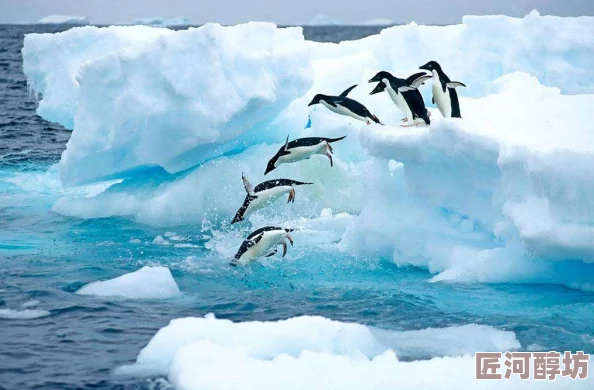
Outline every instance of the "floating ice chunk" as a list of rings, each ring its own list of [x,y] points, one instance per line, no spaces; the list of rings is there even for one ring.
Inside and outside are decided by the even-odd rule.
[[[390,26],[395,24],[397,23],[393,20],[384,18],[376,18],[368,20],[367,20],[359,24],[366,26]]]
[[[169,325],[159,330],[146,347],[140,352],[134,365],[118,368],[117,373],[150,376],[166,375],[175,388],[184,390],[245,388],[250,389],[419,389],[505,389],[511,386],[521,389],[542,388],[543,381],[520,381],[517,377],[503,381],[475,381],[475,356],[441,357],[428,360],[402,362],[398,359],[399,349],[422,356],[454,355],[482,350],[490,351],[516,349],[519,345],[513,332],[500,331],[487,326],[469,325],[458,327],[407,332],[380,330],[353,323],[344,323],[320,317],[297,317],[282,321],[233,323],[227,320],[219,320],[210,315],[205,318],[185,318],[173,320]],[[549,390],[570,388],[587,389],[592,385],[592,380],[574,381],[559,377],[554,383],[550,381]]]
[[[12,319],[16,320],[21,319],[33,319],[45,317],[51,314],[48,310],[32,309],[19,310],[9,309],[0,309],[0,319]]]
[[[53,14],[55,15],[50,15],[45,17],[41,19],[36,23],[41,24],[60,24],[81,25],[88,25],[89,21],[87,17],[83,16],[61,15]]]
[[[287,355],[297,358],[306,351],[337,356],[341,356],[345,359],[364,360],[375,358],[392,349],[397,355],[409,358],[422,358],[472,353],[479,350],[512,350],[520,347],[513,332],[500,331],[490,327],[477,325],[407,332],[381,330],[354,323],[345,323],[331,320],[321,317],[296,317],[281,321],[271,322],[250,322],[236,323],[226,320],[218,320],[211,315],[204,318],[184,318],[173,320],[168,326],[161,329],[138,355],[135,369],[141,371],[143,367],[164,374],[168,373],[171,364],[179,350],[199,340],[203,340],[214,346],[242,351],[252,358],[260,360],[271,360]]]
[[[108,296],[118,296],[133,299],[164,299],[176,297],[182,295],[168,268],[159,266],[154,267],[146,266],[139,270],[131,273],[126,274],[110,280],[93,282],[84,286],[75,293],[83,295]]]
[[[39,302],[38,300],[29,300],[21,305],[21,307],[26,308],[28,308],[36,306],[40,303]]]

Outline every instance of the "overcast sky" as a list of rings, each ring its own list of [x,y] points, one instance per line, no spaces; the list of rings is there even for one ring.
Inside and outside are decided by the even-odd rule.
[[[0,0],[0,23],[23,23],[34,22],[45,16],[52,14],[78,15],[88,17],[93,24],[105,24],[129,21],[136,18],[157,16],[168,17],[186,16],[192,23],[218,22],[225,24],[232,24],[252,20],[272,21],[281,24],[304,24],[316,15],[321,13],[346,24],[353,24],[376,18],[383,18],[405,23],[412,21],[419,23],[446,24],[459,23],[463,15],[472,14],[504,14],[512,16],[522,16],[536,8],[543,14],[566,16],[594,15],[594,0],[338,0],[161,0]]]

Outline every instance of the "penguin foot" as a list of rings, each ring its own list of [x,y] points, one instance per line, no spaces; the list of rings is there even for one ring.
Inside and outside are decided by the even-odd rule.
[[[401,122],[408,122],[408,118],[406,117],[405,117],[401,119]]]
[[[283,240],[281,244],[282,244],[283,248],[282,258],[284,258],[287,252],[287,245],[285,241]]]
[[[287,203],[292,203],[290,202],[294,203],[295,197],[295,191],[296,190],[292,189],[289,194],[288,200]]]
[[[274,255],[278,252],[278,249],[274,249],[271,253],[268,254],[264,257],[270,257]]]
[[[330,153],[333,153],[333,149],[332,147],[329,143],[325,144],[327,145],[327,148]]]

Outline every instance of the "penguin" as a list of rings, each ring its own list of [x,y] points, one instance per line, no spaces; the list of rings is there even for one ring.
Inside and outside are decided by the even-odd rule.
[[[295,198],[295,191],[294,187],[300,185],[309,185],[314,183],[301,182],[288,179],[278,179],[266,181],[259,184],[254,188],[245,176],[242,173],[242,179],[247,195],[242,205],[233,219],[232,224],[243,220],[249,214],[271,203],[288,192],[288,202],[294,202]]]
[[[267,226],[254,231],[244,240],[234,258],[230,263],[231,266],[244,265],[251,261],[264,256],[268,257],[272,256],[278,252],[277,246],[282,245],[283,249],[282,258],[286,255],[287,249],[286,238],[293,247],[293,240],[289,233],[295,229]]]
[[[382,124],[379,119],[368,110],[365,106],[358,102],[347,97],[348,93],[358,85],[353,85],[347,89],[338,96],[331,96],[320,94],[315,95],[311,102],[307,105],[310,106],[320,103],[332,111],[339,114],[349,116],[361,121],[365,122],[369,125],[371,120],[372,121],[379,124]]]
[[[371,95],[387,90],[390,97],[399,110],[403,112],[407,117],[402,120],[407,122],[407,126],[412,126],[414,119],[420,118],[424,121],[426,125],[430,125],[430,115],[425,106],[422,96],[417,88],[419,87],[427,80],[432,77],[422,73],[417,73],[406,79],[398,78],[386,71],[380,71],[373,77],[368,82],[380,82],[375,89],[370,92]]]
[[[458,96],[455,87],[466,87],[466,85],[460,82],[452,81],[450,79],[443,71],[440,65],[435,61],[431,61],[419,68],[432,72],[433,82],[432,91],[433,95],[432,102],[437,105],[438,109],[445,118],[461,118],[461,113]]]
[[[266,168],[265,175],[275,169],[280,165],[284,163],[290,163],[302,160],[307,159],[316,154],[321,154],[327,156],[330,161],[330,165],[333,166],[333,161],[332,157],[333,149],[330,144],[346,138],[346,136],[335,138],[312,137],[300,138],[289,142],[289,138],[288,135],[285,144],[269,161]]]

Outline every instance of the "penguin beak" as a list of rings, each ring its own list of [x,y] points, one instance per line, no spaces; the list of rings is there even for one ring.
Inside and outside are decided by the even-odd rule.
[[[267,167],[265,171],[265,175],[269,173],[270,172],[275,169],[274,165],[269,163],[267,166]]]
[[[419,69],[430,71],[430,69],[428,65],[429,64],[426,64],[421,66],[420,65]]]
[[[315,101],[316,100],[312,100],[308,105],[308,106],[312,106],[312,105],[316,104]]]
[[[370,81],[367,82],[371,83],[372,82],[376,82],[380,81],[377,77],[377,75],[375,76],[368,80]]]

